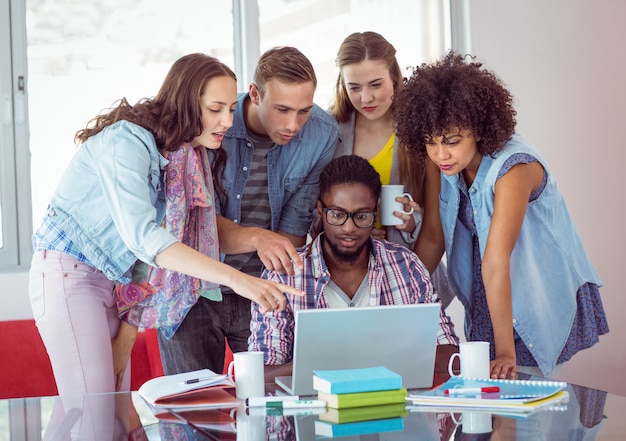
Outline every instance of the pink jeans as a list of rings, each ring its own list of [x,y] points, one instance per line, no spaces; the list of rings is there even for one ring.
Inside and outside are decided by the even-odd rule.
[[[59,394],[64,395],[79,395],[111,392],[115,391],[111,340],[116,334],[120,326],[115,299],[113,293],[113,282],[107,279],[102,272],[63,253],[54,251],[39,251],[34,254],[31,267],[29,293],[35,321],[50,358]],[[130,364],[126,369],[121,391],[130,390]]]

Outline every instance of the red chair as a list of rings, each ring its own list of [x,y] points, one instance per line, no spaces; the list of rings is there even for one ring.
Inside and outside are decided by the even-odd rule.
[[[58,392],[47,352],[36,327],[34,320],[29,319],[23,320],[0,321],[0,399],[45,396],[56,396]],[[164,375],[158,343],[156,329],[140,329],[131,354],[131,390],[136,390],[146,381],[155,377]],[[226,372],[229,364],[232,359],[232,352],[227,344],[223,371]]]
[[[152,329],[140,329],[137,334],[137,338],[134,345],[131,355],[131,390],[136,390],[146,381],[155,377],[164,375],[164,371],[162,365],[158,343],[157,330]]]
[[[48,396],[53,396],[58,394],[52,370],[48,356],[34,321],[35,320],[16,320],[0,322],[0,398],[10,398]]]
[[[34,321],[30,319],[0,322],[0,395],[0,399],[9,398],[48,396],[53,396],[58,394],[49,358]],[[136,390],[142,384],[149,379],[163,374],[156,332],[154,329],[139,331],[131,356],[131,389]]]
[[[233,359],[233,354],[227,340],[226,339],[225,350],[225,355],[224,362],[223,373],[227,373],[229,365]]]

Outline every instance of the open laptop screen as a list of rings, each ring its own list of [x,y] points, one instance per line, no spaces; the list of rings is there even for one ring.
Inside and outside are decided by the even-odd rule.
[[[295,312],[295,324],[293,370],[293,377],[276,377],[276,383],[288,392],[297,395],[311,395],[316,393],[312,384],[313,369],[344,369],[377,366],[384,366],[403,376],[403,386],[409,388],[423,388],[432,386],[440,306],[437,302],[433,304],[395,305],[355,308],[299,310]]]

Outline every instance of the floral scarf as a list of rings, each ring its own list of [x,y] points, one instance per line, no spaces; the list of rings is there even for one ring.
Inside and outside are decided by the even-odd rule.
[[[207,149],[203,146],[193,147],[187,143],[177,150],[163,153],[169,162],[165,170],[166,203],[165,214],[162,226],[170,232],[184,244],[214,259],[219,259],[219,247],[215,214],[213,181]],[[166,269],[150,266],[138,260],[133,269],[133,281],[129,284],[120,284],[115,287],[119,316],[135,326],[147,328],[159,328],[167,338],[171,338],[182,322],[188,312],[201,295],[217,300],[221,300],[219,285]]]

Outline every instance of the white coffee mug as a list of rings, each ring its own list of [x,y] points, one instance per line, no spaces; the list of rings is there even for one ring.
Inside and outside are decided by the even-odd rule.
[[[461,376],[465,378],[474,378],[485,379],[490,378],[490,367],[489,342],[484,342],[476,341],[474,342],[461,342],[459,348],[459,353],[454,353],[450,358],[448,366],[448,371],[451,376]],[[460,375],[453,372],[453,362],[457,356],[460,360]]]
[[[398,211],[404,214],[412,214],[414,210],[412,206],[410,211],[404,211],[404,207],[402,203],[396,201],[396,198],[404,196],[413,201],[412,196],[408,193],[404,192],[404,185],[383,185],[381,194],[379,207],[380,219],[380,223],[385,226],[401,225],[403,222],[402,218],[396,217],[393,213],[394,211]]]
[[[236,424],[233,424],[237,441],[264,441],[267,439],[266,434],[265,415],[259,414],[250,414],[243,403],[236,411]]]
[[[264,396],[265,389],[264,378],[264,373],[263,352],[253,351],[248,352],[238,352],[233,354],[233,361],[229,364],[228,373],[232,378],[234,372],[234,377],[236,388],[236,397],[243,400],[247,398]]]
[[[456,421],[454,414],[451,414],[453,422],[457,425],[461,424],[461,432],[468,434],[476,434],[492,432],[492,417],[491,413],[483,412],[463,412],[459,421]]]

